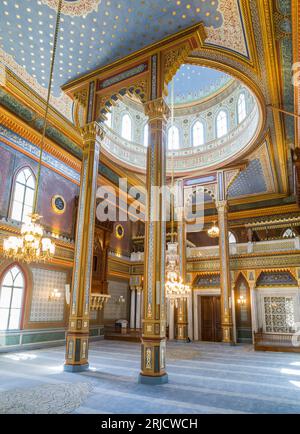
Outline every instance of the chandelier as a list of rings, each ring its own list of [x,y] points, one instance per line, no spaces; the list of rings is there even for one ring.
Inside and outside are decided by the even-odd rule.
[[[220,236],[219,235],[220,231],[218,225],[217,227],[215,222],[213,222],[213,224],[207,231],[208,236],[212,238],[216,238]]]
[[[25,217],[24,221],[21,228],[21,233],[19,237],[11,236],[4,240],[3,245],[3,252],[6,257],[17,261],[21,261],[29,263],[34,262],[41,262],[51,259],[55,253],[55,243],[49,238],[43,237],[44,229],[38,222],[42,217],[37,212],[37,204],[42,161],[44,143],[45,139],[50,99],[52,82],[53,80],[53,73],[57,43],[59,28],[62,3],[62,0],[58,0],[58,4],[55,30],[49,80],[47,97],[44,117],[43,122],[43,127],[38,166],[37,179],[34,196],[33,207],[33,212]]]
[[[179,256],[177,252],[178,250],[178,243],[170,242],[172,243],[168,243],[168,247],[166,257],[166,270],[167,270],[166,274],[167,280],[165,284],[166,293],[166,297],[175,299],[180,298],[186,296],[190,293],[191,289],[189,285],[184,284],[183,280],[179,272]]]
[[[8,258],[29,263],[32,262],[39,262],[49,260],[54,256],[55,250],[55,245],[50,238],[43,237],[44,229],[37,221],[42,217],[37,214],[30,214],[25,220],[21,228],[21,237],[11,236],[4,240],[3,247],[4,255]]]
[[[166,262],[166,281],[165,285],[166,297],[170,299],[175,300],[175,304],[177,305],[177,300],[189,294],[191,289],[188,285],[184,284],[183,279],[180,275],[179,267],[180,259],[178,253],[178,242],[174,242],[174,173],[174,157],[172,152],[172,171],[171,184],[172,188],[171,195],[171,204],[170,202],[171,210],[171,242],[167,243]],[[171,87],[171,126],[173,126],[174,116],[174,80],[172,80]]]

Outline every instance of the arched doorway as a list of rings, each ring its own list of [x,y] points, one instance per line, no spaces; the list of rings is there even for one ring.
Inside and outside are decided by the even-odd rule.
[[[251,307],[250,288],[248,283],[246,279],[243,274],[240,274],[236,282],[235,287],[234,293],[235,297],[235,307],[236,329],[236,338],[238,343],[252,343],[252,330]]]

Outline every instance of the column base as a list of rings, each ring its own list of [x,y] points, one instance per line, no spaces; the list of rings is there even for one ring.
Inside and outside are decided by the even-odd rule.
[[[155,385],[159,385],[168,383],[168,374],[164,374],[163,376],[147,376],[140,374],[139,373],[138,382],[140,384]]]
[[[89,363],[82,365],[69,365],[65,364],[64,367],[64,371],[69,372],[73,372],[73,373],[85,371],[89,369]]]

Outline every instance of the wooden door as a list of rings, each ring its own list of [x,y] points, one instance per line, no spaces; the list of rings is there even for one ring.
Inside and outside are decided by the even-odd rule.
[[[222,340],[221,315],[221,301],[220,297],[216,296],[201,296],[200,303],[197,304],[200,305],[201,315],[199,315],[201,319],[201,340],[205,341],[218,342]]]

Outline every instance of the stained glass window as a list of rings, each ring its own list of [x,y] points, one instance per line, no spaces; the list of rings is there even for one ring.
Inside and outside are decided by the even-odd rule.
[[[30,168],[25,168],[18,173],[15,181],[13,198],[12,205],[11,218],[18,221],[23,222],[28,214],[32,213],[34,198],[35,182],[35,178]]]
[[[149,128],[148,124],[145,124],[144,129],[144,133],[143,142],[145,147],[149,146],[148,145],[148,140]]]
[[[228,122],[227,115],[226,111],[222,110],[218,114],[216,122],[217,132],[217,138],[220,138],[227,134],[228,130]]]
[[[24,292],[25,285],[24,284],[24,278],[23,274],[21,270],[18,266],[14,266],[8,270],[5,274],[1,284],[0,293],[0,330],[15,329],[19,329],[20,327],[21,312]]]
[[[283,234],[283,238],[295,238],[296,236],[296,235],[295,231],[290,228],[289,228],[285,230]]]
[[[122,125],[121,134],[124,139],[131,141],[132,139],[132,121],[129,115],[128,114],[124,114],[122,118]]]
[[[236,239],[235,235],[231,232],[229,230],[228,235],[229,239],[229,243],[232,244],[236,243]]]
[[[243,93],[241,94],[240,95],[238,101],[238,123],[241,123],[246,117],[246,105],[245,94]]]
[[[196,121],[193,126],[192,132],[193,140],[193,146],[200,146],[204,144],[204,127],[203,122],[197,121]]]
[[[174,125],[168,129],[168,149],[175,150],[175,149],[179,149],[179,129]]]
[[[111,112],[107,112],[106,114],[106,118],[105,123],[110,129],[112,126],[112,116]]]

